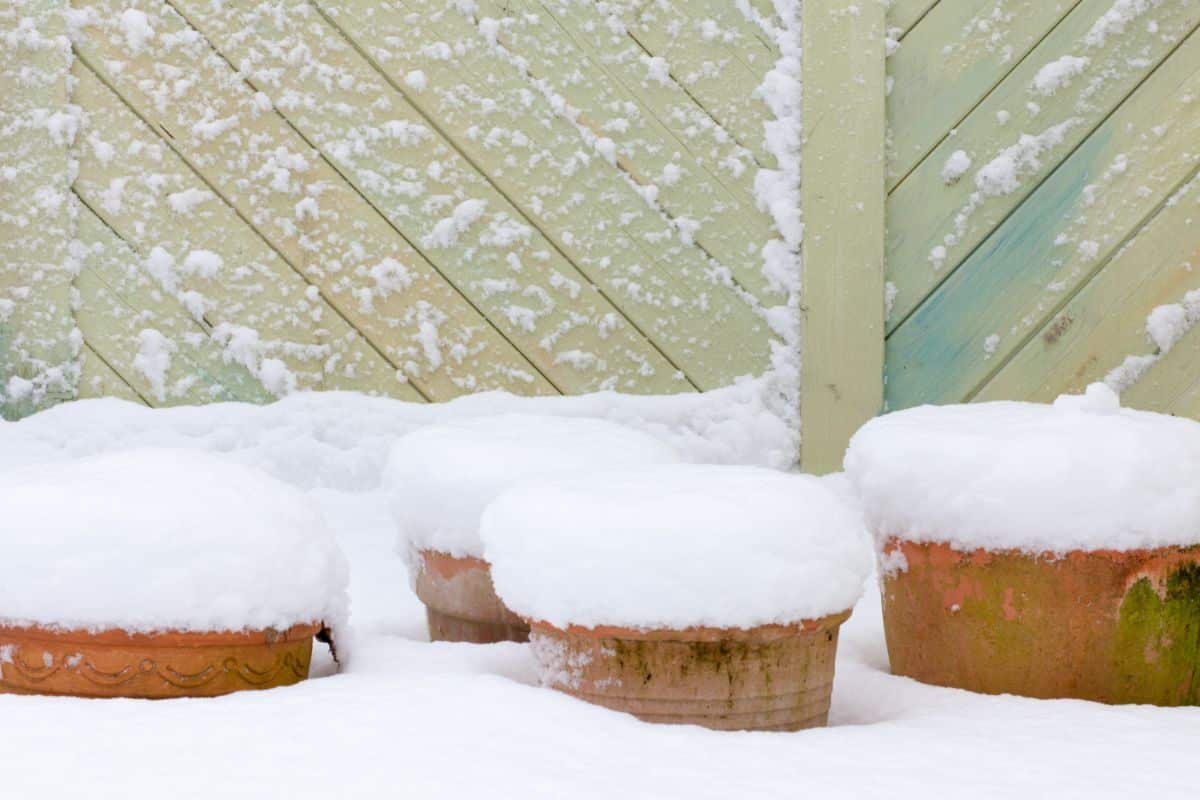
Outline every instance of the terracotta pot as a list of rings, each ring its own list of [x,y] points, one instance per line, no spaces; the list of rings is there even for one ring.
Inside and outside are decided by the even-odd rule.
[[[886,639],[893,672],[929,683],[987,693],[1009,693],[1041,698],[1076,698],[1111,703],[1150,703],[1158,705],[1192,705],[1200,703],[1200,547],[1117,551],[1072,552],[1060,557],[1016,552],[960,552],[946,545],[893,540],[885,546],[885,564],[905,560],[908,566],[884,576],[882,587]]]
[[[320,628],[319,624],[298,625],[284,631],[267,630],[239,633],[171,632],[140,634],[114,629],[92,632],[81,630],[57,630],[38,627],[0,627],[0,692],[88,697],[122,697],[152,699],[217,696],[241,690],[262,689],[294,684],[308,676],[313,637]]]
[[[467,557],[459,558],[439,551],[421,550],[419,554],[416,594],[426,607],[430,640],[478,643],[491,643],[503,641],[526,642],[529,635],[529,626],[505,606],[496,594],[492,581],[488,562],[478,558]]]
[[[541,665],[543,684],[584,700],[656,723],[693,724],[720,730],[795,730],[826,725],[829,708],[839,625],[850,616],[847,612],[788,626],[768,625],[745,630],[702,628],[644,631],[615,627],[561,629],[541,622],[532,624],[532,648]]]

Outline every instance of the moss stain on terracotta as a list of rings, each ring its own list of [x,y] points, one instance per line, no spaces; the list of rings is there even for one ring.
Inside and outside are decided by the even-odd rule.
[[[1134,582],[1124,597],[1119,610],[1113,656],[1114,666],[1123,682],[1129,685],[1140,683],[1163,705],[1195,704],[1200,702],[1200,687],[1196,686],[1196,665],[1200,657],[1200,565],[1189,564],[1169,574],[1164,582],[1166,590],[1161,597],[1150,577],[1142,577]]]

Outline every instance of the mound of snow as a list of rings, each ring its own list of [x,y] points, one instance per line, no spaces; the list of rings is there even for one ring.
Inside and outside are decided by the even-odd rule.
[[[393,513],[400,532],[400,550],[406,554],[415,549],[433,549],[461,557],[484,555],[478,532],[482,511],[497,495],[521,480],[554,477],[572,473],[684,461],[675,449],[656,438],[605,420],[517,414],[464,419],[416,430],[398,440],[391,451],[383,479],[384,488],[391,493]]]
[[[844,462],[848,478],[861,499],[868,522],[882,542],[894,535],[912,540],[946,542],[958,548],[1062,553],[1074,550],[1131,549],[1200,543],[1200,424],[1190,420],[1120,408],[1116,394],[1104,384],[1092,384],[1083,396],[1062,396],[1052,405],[1011,402],[916,408],[887,415],[867,423],[852,439]]]
[[[218,631],[276,628],[317,621],[338,624],[346,612],[348,567],[318,508],[302,493],[257,470],[194,451],[143,449],[0,472],[0,619],[9,623],[95,629]]]
[[[575,476],[553,481],[521,484],[499,497],[484,513],[481,532],[498,594],[517,614],[561,627],[614,625],[647,629],[676,629],[694,626],[745,628],[771,623],[786,624],[848,610],[858,600],[871,567],[871,547],[858,512],[821,479],[750,467],[679,465]]]

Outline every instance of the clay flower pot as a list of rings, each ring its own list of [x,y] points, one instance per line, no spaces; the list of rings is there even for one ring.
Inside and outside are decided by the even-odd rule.
[[[430,640],[478,643],[483,644],[503,641],[526,642],[529,636],[529,626],[505,606],[495,592],[488,561],[472,557],[455,557],[439,551],[422,550],[417,553],[418,560],[415,590],[418,597],[426,606]]]
[[[265,689],[294,684],[308,677],[313,638],[321,626],[307,623],[283,631],[269,630],[231,633],[170,632],[143,634],[114,629],[96,632],[29,627],[0,626],[0,693],[40,694],[98,698],[121,697],[151,699],[216,696],[247,689]]]
[[[846,612],[788,626],[768,625],[747,629],[698,628],[644,631],[619,627],[584,628],[572,626],[564,630],[539,621],[532,625],[531,645],[540,664],[543,684],[589,702],[631,714],[647,722],[693,724],[717,730],[795,730],[825,725],[830,704],[838,630],[851,613]]]
[[[883,564],[888,567],[882,581],[883,613],[892,672],[929,683],[988,693],[1010,693],[1042,698],[1076,698],[1111,703],[1200,704],[1200,546],[1117,551],[1074,551],[1062,556],[1030,554],[1018,551],[958,551],[947,545],[891,539],[884,545]]]

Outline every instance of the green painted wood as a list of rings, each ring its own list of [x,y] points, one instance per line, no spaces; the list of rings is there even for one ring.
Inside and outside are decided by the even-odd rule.
[[[771,238],[771,219],[745,199],[734,195],[688,152],[686,143],[675,136],[643,105],[638,95],[628,90],[582,48],[576,46],[566,29],[537,0],[493,0],[478,4],[480,25],[489,29],[495,24],[497,41],[511,53],[520,55],[532,80],[544,82],[577,111],[579,121],[599,140],[612,141],[617,165],[656,200],[669,217],[684,228],[702,249],[732,271],[735,280],[762,302],[775,305],[782,297],[771,290],[762,272],[762,244]],[[576,3],[547,3],[550,8],[580,5]],[[647,68],[637,58],[637,67],[645,77]]]
[[[0,259],[0,418],[16,419],[74,396],[78,370],[78,341],[70,311],[70,289],[73,267],[68,251],[72,227],[69,211],[68,149],[73,137],[74,121],[68,112],[68,69],[71,55],[63,17],[65,0],[13,0],[0,6],[0,37],[6,42],[0,61]]]
[[[985,97],[1080,0],[1015,0],[1002,5],[993,0],[958,0],[937,5],[913,28],[898,51],[887,61],[892,87],[887,108],[890,139],[888,190],[893,188]]]
[[[1147,77],[1200,22],[1200,2],[1164,3],[1149,9],[1122,33],[1108,36],[1100,47],[1087,45],[1088,34],[1111,5],[1110,0],[1084,0],[957,128],[956,136],[944,140],[888,198],[888,277],[898,290],[888,329],[893,331],[1039,184]],[[1087,71],[1047,98],[1032,90],[1035,75],[1046,65],[1070,53],[1092,59]],[[979,168],[1006,154],[1027,156],[1011,191],[981,192],[974,181]],[[942,171],[950,155],[961,148],[973,161],[971,170],[959,180],[948,185]],[[937,246],[946,250],[941,267],[930,257]],[[1002,111],[1008,115],[1006,124],[998,124]],[[1028,136],[1042,138],[1039,149]]]
[[[1102,380],[1128,356],[1153,356],[1156,351],[1146,332],[1147,317],[1157,307],[1179,301],[1187,292],[1200,287],[1200,187],[1194,179],[1139,231],[1133,239],[1115,255],[1112,261],[1037,332],[973,399],[979,401],[1015,399],[1049,402],[1062,393],[1080,393],[1090,382]]]
[[[195,169],[296,268],[428,398],[440,400],[478,389],[497,388],[523,393],[550,393],[554,389],[403,237],[272,109],[267,97],[253,91],[170,6],[153,6],[144,12],[154,36],[129,39],[121,22],[124,5],[120,0],[86,0],[77,6],[83,24],[76,53],[151,124],[163,131],[164,140]]]
[[[655,208],[649,206],[626,176],[592,149],[573,124],[558,114],[542,94],[482,36],[473,19],[429,0],[389,4],[366,13],[362,0],[320,0],[318,5],[429,120],[436,120],[438,130],[491,180],[620,310],[641,329],[694,385],[705,389],[727,385],[740,375],[761,373],[769,362],[769,332],[758,310],[728,282],[726,273],[691,242],[685,240]],[[422,91],[408,86],[409,75],[420,72]]]
[[[379,75],[306,0],[289,0],[267,7],[251,0],[226,1],[219,9],[206,0],[171,0],[174,7],[259,90],[278,100],[277,108],[398,231],[498,328],[560,392],[576,393],[610,389],[635,392],[667,392],[679,387],[674,368],[588,281],[497,189],[427,123],[419,112]],[[294,63],[297,48],[307,54],[302,63]]]
[[[80,296],[75,318],[87,344],[143,398],[157,406],[226,401],[267,402],[274,398],[243,365],[226,361],[223,348],[210,337],[208,330],[189,313],[182,304],[147,281],[138,255],[85,206],[78,214],[77,237],[81,269],[74,284]]]
[[[736,40],[726,42],[726,35],[736,35],[735,31],[709,24],[709,20],[696,18],[689,11],[690,3],[667,0],[643,3],[638,0],[616,0],[605,5],[649,54],[665,59],[671,75],[731,133],[738,142],[750,150],[761,165],[773,166],[773,159],[764,145],[763,126],[770,118],[769,111],[754,97],[763,76],[774,62],[775,56],[765,48],[747,49]]]
[[[914,27],[930,9],[934,8],[940,0],[894,0],[888,4],[886,22],[889,30],[894,29],[896,37],[902,37]]]
[[[107,397],[112,397],[144,405],[149,404],[110,367],[101,358],[92,348],[85,343],[80,357],[81,371],[77,395],[78,399],[93,399]]]
[[[1183,416],[1200,420],[1200,379],[1197,379],[1179,399],[1174,404],[1170,409],[1170,413],[1179,416]]]
[[[883,390],[884,216],[884,139],[885,135],[883,9],[881,4],[865,3],[857,15],[845,13],[841,0],[806,0],[803,6],[803,116],[805,124],[801,202],[805,225],[803,256],[800,340],[804,348],[801,366],[802,468],[819,474],[840,469],[845,447],[854,430],[880,411]]]
[[[888,407],[901,408],[925,402],[954,402],[968,397],[1038,330],[1192,174],[1200,162],[1200,34],[1192,35],[1083,145],[1078,148],[888,340]]]
[[[182,300],[195,309],[205,327],[229,332],[223,337],[235,362],[253,355],[281,360],[300,389],[338,389],[387,394],[418,403],[423,399],[410,385],[397,379],[395,368],[340,316],[319,291],[292,268],[161,139],[85,66],[78,61],[72,69],[75,85],[73,100],[85,111],[74,190],[144,259],[154,252],[161,275],[156,279],[143,270],[140,281],[162,292],[165,302]],[[195,252],[214,254],[222,266],[210,272],[186,267]],[[169,281],[172,291],[162,288]]]

